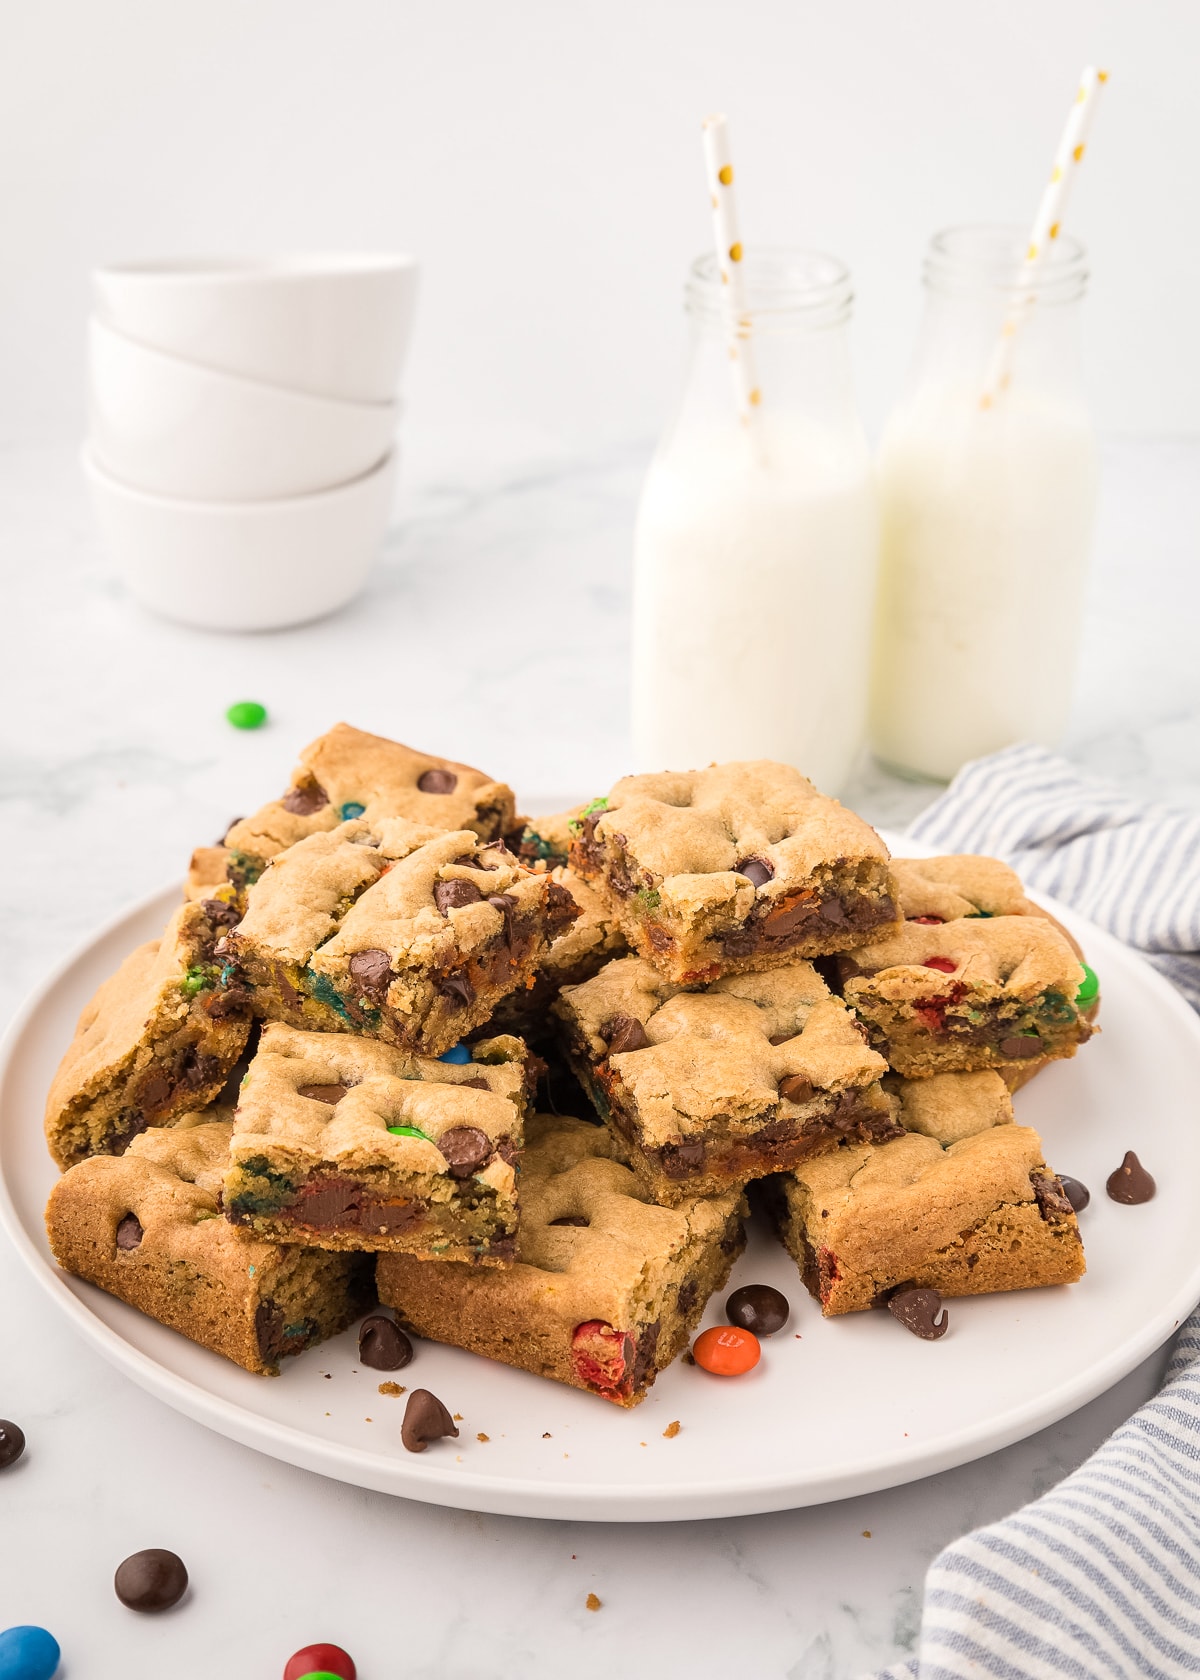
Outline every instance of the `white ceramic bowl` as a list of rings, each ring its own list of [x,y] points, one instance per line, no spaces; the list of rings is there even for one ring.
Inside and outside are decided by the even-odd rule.
[[[389,523],[397,466],[395,451],[368,475],[324,493],[271,502],[223,503],[176,500],[145,494],[111,477],[85,451],[84,464],[100,529],[112,560],[133,596],[144,606],[168,618],[206,629],[252,631],[281,628],[322,617],[350,601],[362,588]]]
[[[151,493],[174,498],[223,501],[257,501],[307,495],[359,478],[377,466],[392,449],[398,416],[396,403],[353,403],[318,397],[230,375],[148,348],[94,320],[89,326],[89,447],[96,463],[118,480]]]
[[[413,323],[418,275],[416,260],[407,254],[286,254],[266,259],[202,259],[118,264],[93,272],[94,312],[112,329],[163,352],[244,377],[316,395],[358,402],[386,402],[394,398]]]

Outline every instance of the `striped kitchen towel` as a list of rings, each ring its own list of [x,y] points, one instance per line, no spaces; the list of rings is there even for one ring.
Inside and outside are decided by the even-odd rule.
[[[886,1671],[878,1680],[1165,1680],[1200,1675],[1200,1314],[1197,1310],[1179,1333],[1162,1390],[1056,1489],[1006,1519],[966,1535],[938,1554],[927,1573],[917,1656]],[[1142,952],[1200,1008],[1200,814],[1141,805],[1036,746],[1020,745],[964,767],[948,790],[911,826],[911,836],[942,851],[976,851],[1004,857],[1032,885],[1072,905]]]

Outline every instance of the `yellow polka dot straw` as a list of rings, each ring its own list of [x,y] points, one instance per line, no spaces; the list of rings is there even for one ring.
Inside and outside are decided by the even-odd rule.
[[[983,408],[990,408],[1009,385],[1018,330],[1036,303],[1036,284],[1040,268],[1059,236],[1068,197],[1084,156],[1100,89],[1109,77],[1107,72],[1090,65],[1085,69],[1058,146],[1050,176],[1045,186],[1016,284],[1014,298],[990,361],[980,401]]]
[[[714,236],[728,336],[731,371],[738,413],[744,423],[749,424],[760,400],[754,369],[750,333],[751,329],[742,271],[743,249],[737,226],[735,182],[730,146],[728,120],[722,113],[706,117],[702,125],[707,182],[711,204]]]

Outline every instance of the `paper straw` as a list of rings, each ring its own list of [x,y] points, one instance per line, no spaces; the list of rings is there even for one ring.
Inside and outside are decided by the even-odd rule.
[[[1101,86],[1108,80],[1108,73],[1090,65],[1083,72],[1081,83],[1063,131],[1050,177],[1042,195],[1016,285],[1016,292],[991,359],[980,400],[982,408],[990,407],[1009,384],[1018,331],[1036,303],[1036,282],[1042,266],[1060,232],[1067,201],[1083,158]]]
[[[707,117],[702,124],[706,169],[710,196],[715,246],[722,287],[723,312],[727,326],[731,370],[738,413],[744,424],[749,424],[761,398],[755,377],[750,339],[750,320],[746,305],[741,266],[743,250],[737,227],[736,198],[727,119],[722,113]]]

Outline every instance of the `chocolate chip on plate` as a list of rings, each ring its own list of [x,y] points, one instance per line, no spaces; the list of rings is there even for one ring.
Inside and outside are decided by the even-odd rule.
[[[612,1018],[602,1029],[601,1035],[607,1041],[609,1054],[620,1054],[642,1049],[648,1046],[650,1042],[643,1025],[637,1018],[626,1015],[619,1015]]]
[[[457,784],[457,775],[448,769],[440,768],[431,768],[423,773],[417,781],[417,788],[424,793],[438,795],[447,795],[453,792]]]
[[[390,1318],[382,1314],[373,1314],[363,1321],[359,1334],[359,1357],[362,1364],[376,1370],[392,1371],[402,1369],[410,1363],[413,1357],[412,1343],[403,1330]]]
[[[446,917],[451,909],[464,907],[480,901],[483,896],[475,883],[459,878],[449,880],[439,881],[434,885],[434,898],[438,911]]]
[[[750,1284],[739,1288],[730,1295],[725,1304],[726,1316],[731,1324],[760,1336],[773,1335],[786,1324],[790,1311],[789,1301],[781,1292],[768,1285]]]
[[[1071,1177],[1060,1175],[1059,1182],[1063,1191],[1073,1210],[1077,1214],[1087,1207],[1090,1201],[1090,1190],[1080,1181]]]
[[[448,1410],[438,1398],[426,1389],[416,1389],[410,1394],[406,1407],[401,1430],[402,1444],[410,1452],[423,1452],[430,1441],[445,1437],[457,1437],[459,1432]]]
[[[1152,1199],[1156,1192],[1156,1181],[1144,1167],[1134,1152],[1127,1151],[1120,1167],[1110,1175],[1106,1182],[1107,1193],[1112,1200],[1125,1205],[1140,1205]]]
[[[19,1426],[7,1419],[0,1419],[0,1469],[8,1468],[20,1458],[25,1450],[26,1440],[24,1433]]]
[[[140,1246],[144,1234],[142,1225],[134,1213],[130,1212],[122,1217],[116,1228],[115,1238],[117,1250],[131,1251]]]
[[[188,1573],[181,1559],[171,1551],[159,1548],[152,1548],[130,1555],[119,1565],[114,1578],[115,1593],[125,1606],[138,1612],[157,1612],[171,1608],[183,1597],[188,1585]]]
[[[479,1128],[466,1126],[449,1129],[436,1140],[436,1145],[447,1161],[451,1175],[457,1179],[469,1177],[490,1158],[493,1152],[493,1144],[488,1135]]]
[[[941,1294],[933,1288],[909,1288],[899,1290],[889,1298],[887,1305],[890,1312],[910,1332],[922,1339],[939,1339],[948,1328],[948,1312],[943,1308]]]

